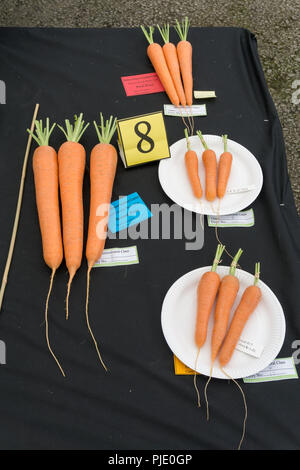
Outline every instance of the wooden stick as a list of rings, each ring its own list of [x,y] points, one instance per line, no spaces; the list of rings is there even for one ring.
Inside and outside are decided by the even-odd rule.
[[[0,311],[1,311],[4,294],[7,282],[8,275],[13,254],[16,237],[17,233],[20,214],[22,202],[23,194],[26,173],[28,158],[29,154],[32,140],[32,136],[29,134],[26,148],[25,153],[20,184],[16,211],[12,234],[8,254],[3,276],[0,291]],[[36,104],[32,119],[31,128],[32,133],[34,131],[34,127],[39,107],[39,104]]]

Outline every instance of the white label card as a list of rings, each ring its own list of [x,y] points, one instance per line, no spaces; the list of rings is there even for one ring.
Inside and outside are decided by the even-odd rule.
[[[255,222],[253,209],[244,211],[240,211],[236,213],[227,215],[207,215],[208,220],[208,224],[210,227],[214,227],[218,224],[218,227],[249,227],[253,226]]]
[[[139,259],[136,245],[131,247],[115,248],[104,249],[101,257],[94,265],[94,267],[106,267],[126,265],[139,264]]]
[[[184,106],[164,105],[164,114],[167,116],[173,116],[180,117],[185,116],[183,117],[190,116],[206,116],[207,114],[206,107],[205,103],[200,105],[195,105],[183,107]]]
[[[271,364],[261,371],[256,374],[244,378],[243,381],[246,383],[255,383],[271,381],[276,381],[290,379],[298,379],[298,374],[295,365],[293,356],[286,358],[278,358],[274,360]]]
[[[255,357],[258,358],[260,357],[264,348],[264,346],[260,343],[259,343],[255,340],[254,340],[247,338],[240,337],[240,338],[237,345],[235,349]]]

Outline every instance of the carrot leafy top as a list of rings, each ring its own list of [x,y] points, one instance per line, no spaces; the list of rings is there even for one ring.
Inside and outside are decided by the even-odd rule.
[[[153,37],[153,33],[155,29],[153,26],[151,26],[149,27],[149,31],[142,25],[141,24],[141,28],[146,38],[150,45],[151,44],[154,42]]]
[[[257,285],[258,282],[260,277],[260,262],[257,262],[255,265],[254,283],[254,285]]]
[[[169,22],[161,27],[158,24],[157,27],[161,35],[163,40],[164,40],[164,43],[168,43],[169,41]]]
[[[176,31],[179,36],[180,40],[185,41],[187,40],[187,38],[189,27],[190,26],[188,17],[185,17],[180,24],[178,20],[176,20],[176,24],[174,27]]]
[[[38,144],[40,146],[48,146],[49,144],[49,139],[56,125],[56,123],[55,123],[50,127],[49,119],[47,116],[46,120],[46,124],[44,128],[43,129],[43,125],[42,120],[37,120],[35,121],[35,125],[36,135],[29,129],[27,129],[28,132],[32,137]]]
[[[109,144],[111,140],[116,129],[116,124],[117,118],[113,119],[113,115],[109,117],[111,118],[104,123],[103,113],[100,113],[100,125],[97,125],[96,121],[94,121],[94,124],[98,137],[100,143],[104,143]]]
[[[74,117],[74,125],[70,124],[70,122],[67,118],[65,121],[66,131],[62,126],[58,125],[59,129],[63,132],[67,140],[67,141],[78,142],[89,125],[89,123],[88,123],[84,126],[85,121],[83,119],[83,113],[79,114],[79,118],[76,114]]]
[[[211,269],[211,271],[216,271],[218,265],[221,261],[221,257],[223,252],[225,248],[225,246],[221,244],[218,244],[215,256]]]
[[[235,276],[236,270],[236,266],[237,268],[238,262],[240,257],[243,252],[244,251],[240,248],[233,259],[232,263],[231,264],[229,274]]]

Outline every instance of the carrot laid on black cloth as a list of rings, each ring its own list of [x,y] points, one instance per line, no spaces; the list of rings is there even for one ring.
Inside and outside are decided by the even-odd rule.
[[[186,102],[188,106],[192,106],[193,102],[193,82],[192,59],[192,45],[187,39],[188,32],[189,28],[189,20],[186,16],[181,25],[177,19],[176,22],[175,29],[180,39],[177,45],[177,52],[184,89],[185,94]]]

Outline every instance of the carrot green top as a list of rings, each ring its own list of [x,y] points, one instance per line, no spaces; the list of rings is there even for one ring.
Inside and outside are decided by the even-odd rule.
[[[208,150],[208,147],[206,143],[200,130],[197,130],[196,132],[198,136],[199,137],[202,144],[205,149]]]
[[[27,129],[28,133],[32,136],[39,146],[48,146],[49,144],[49,139],[52,133],[54,128],[56,125],[56,123],[53,124],[50,129],[49,119],[47,116],[46,120],[46,124],[44,128],[43,129],[43,125],[42,120],[36,120],[35,123],[36,135],[29,129]]]
[[[76,114],[74,117],[74,127],[67,118],[65,121],[66,131],[62,126],[58,125],[59,129],[63,132],[66,137],[67,141],[78,142],[89,125],[89,123],[87,123],[84,127],[83,113],[79,114],[79,118]]]
[[[164,40],[164,43],[169,43],[169,22],[161,27],[158,24],[157,27],[161,35],[163,40]]]
[[[150,44],[152,44],[154,42],[153,37],[153,33],[155,29],[153,26],[150,26],[149,28],[149,32],[147,32],[147,29],[142,25],[141,24],[141,28],[145,36],[149,43]]]
[[[189,150],[191,150],[190,142],[187,129],[185,127],[184,131],[187,144],[188,151]]]
[[[104,143],[109,144],[116,129],[116,124],[117,118],[112,119],[114,118],[111,115],[109,120],[106,120],[105,125],[104,122],[103,115],[104,114],[100,113],[100,125],[98,126],[95,120],[94,124],[98,137],[100,143]]]
[[[235,276],[236,269],[238,261],[240,257],[243,252],[243,250],[241,249],[239,249],[232,261],[230,268],[229,274]]]
[[[181,41],[186,41],[187,39],[188,32],[189,28],[189,21],[188,17],[185,17],[180,24],[178,20],[176,18],[176,24],[174,27],[176,31],[179,36]]]
[[[220,259],[225,248],[225,246],[221,244],[218,244],[214,260],[212,266],[211,271],[216,271],[217,267],[220,262]]]
[[[222,137],[224,144],[224,152],[227,152],[227,137],[229,136],[225,135],[222,135]]]
[[[254,285],[256,286],[259,280],[260,276],[260,262],[257,262],[255,265],[255,270],[254,281]]]

